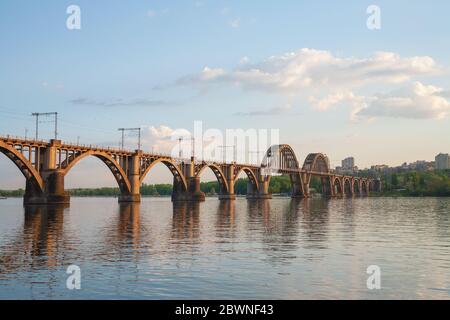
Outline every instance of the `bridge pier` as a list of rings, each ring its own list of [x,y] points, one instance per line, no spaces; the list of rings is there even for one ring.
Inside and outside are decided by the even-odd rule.
[[[380,179],[376,179],[374,182],[374,190],[372,191],[377,192],[381,192],[382,190],[382,186],[381,181]]]
[[[304,190],[304,186],[302,182],[302,179],[300,174],[296,174],[292,175],[291,173],[290,177],[291,185],[292,186],[291,191],[291,198],[303,198],[307,197],[307,196]]]
[[[250,182],[248,182],[247,187],[247,194],[246,198],[249,199],[271,199],[272,195],[269,191],[269,181],[268,177],[258,174],[258,183],[259,189],[256,189],[254,185]]]
[[[195,176],[194,171],[195,159],[192,157],[190,163],[186,163],[182,164],[182,171],[187,183],[187,191],[183,187],[183,183],[176,177],[174,177],[173,189],[172,196],[172,201],[176,202],[181,201],[200,202],[205,201],[205,194],[201,191],[200,186],[200,176]]]
[[[222,190],[224,189],[222,186],[220,187],[219,200],[234,200],[237,198],[236,197],[234,189],[235,179],[234,174],[235,168],[234,164],[230,164],[229,166],[225,167],[224,173],[226,181],[228,186],[228,190]]]
[[[321,178],[322,182],[322,195],[326,197],[331,197],[331,198],[335,196],[334,188],[332,180],[334,180],[330,177],[323,177]]]
[[[70,203],[70,196],[64,189],[64,174],[63,170],[57,169],[57,150],[61,145],[61,141],[53,139],[43,154],[43,159],[42,168],[37,168],[45,184],[43,191],[39,190],[32,186],[32,183],[27,179],[26,189],[24,199],[24,204],[66,204]]]
[[[129,168],[128,178],[130,186],[130,192],[125,192],[121,189],[121,194],[119,197],[119,203],[137,203],[141,202],[140,185],[140,160],[142,155],[142,151],[138,150],[137,149],[136,154],[134,154],[129,161],[130,170]]]
[[[70,196],[64,189],[64,174],[62,170],[54,169],[43,171],[42,175],[44,178],[45,184],[45,188],[44,192],[41,191],[35,188],[30,181],[27,181],[25,193],[24,198],[24,204],[28,205],[33,204],[38,204],[42,205],[49,204],[70,204]]]

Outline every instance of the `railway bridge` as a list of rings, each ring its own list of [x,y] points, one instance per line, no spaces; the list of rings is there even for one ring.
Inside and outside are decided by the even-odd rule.
[[[146,176],[156,164],[163,163],[173,175],[172,201],[203,201],[206,195],[200,191],[200,177],[206,169],[210,168],[219,182],[219,200],[233,200],[236,196],[234,189],[235,183],[242,171],[248,176],[247,199],[271,199],[269,188],[270,178],[275,175],[289,175],[291,184],[291,197],[310,197],[310,180],[315,176],[322,180],[322,194],[329,197],[362,196],[382,190],[380,180],[354,176],[340,175],[331,170],[327,156],[321,153],[310,153],[301,166],[293,150],[289,145],[276,145],[268,149],[260,166],[230,162],[203,161],[193,158],[185,159],[154,153],[146,153],[141,150],[131,151],[119,149],[64,143],[59,140],[44,141],[0,136],[0,151],[15,164],[26,178],[24,204],[69,204],[70,196],[64,189],[64,178],[79,161],[87,157],[95,157],[101,160],[113,174],[120,190],[119,202],[140,202],[140,187]]]

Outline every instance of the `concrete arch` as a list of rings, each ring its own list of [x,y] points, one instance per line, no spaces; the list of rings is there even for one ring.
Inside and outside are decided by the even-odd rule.
[[[67,175],[70,170],[80,161],[86,157],[93,156],[101,160],[110,170],[114,176],[119,186],[121,193],[131,193],[131,186],[129,181],[125,173],[122,168],[112,156],[104,152],[92,151],[88,151],[83,153],[82,153],[72,159],[73,160],[64,166],[66,167],[60,168],[63,170],[63,174]]]
[[[149,172],[155,165],[159,163],[163,163],[171,172],[176,180],[179,182],[182,189],[182,191],[187,191],[188,189],[186,180],[183,174],[177,165],[172,161],[166,158],[159,158],[154,160],[146,167],[144,171],[141,170],[141,173],[139,181],[141,185],[142,184],[146,176]]]
[[[360,179],[354,179],[353,182],[352,186],[353,190],[353,193],[356,194],[360,194],[361,192],[361,183]]]
[[[255,174],[250,168],[246,167],[241,167],[236,173],[233,180],[236,181],[241,173],[241,172],[245,172],[249,180],[252,184],[256,191],[259,191],[259,185],[258,180]]]
[[[343,184],[341,179],[337,177],[336,176],[333,180],[333,184],[332,185],[334,189],[334,193],[337,195],[343,195]]]
[[[220,167],[214,164],[203,164],[194,175],[199,178],[206,168],[210,168],[211,170],[214,174],[215,175],[221,189],[221,193],[226,192],[224,193],[229,193],[229,188],[228,183],[223,172]]]
[[[0,142],[0,152],[4,154],[15,164],[25,177],[27,179],[27,183],[31,183],[39,192],[43,192],[45,187],[44,182],[38,171],[34,167],[30,161],[24,157],[22,153],[21,153],[12,146],[7,144],[3,142]]]
[[[344,184],[343,188],[344,194],[348,196],[353,194],[353,187],[352,182],[350,178],[344,178]]]
[[[366,194],[369,193],[367,181],[366,180],[362,180],[361,185],[361,192]]]

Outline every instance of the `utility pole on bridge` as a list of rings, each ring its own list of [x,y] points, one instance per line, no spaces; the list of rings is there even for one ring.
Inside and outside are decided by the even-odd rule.
[[[55,140],[57,140],[57,117],[58,113],[56,112],[47,112],[45,113],[31,113],[33,114],[31,115],[36,117],[36,131],[35,136],[36,140],[38,140],[39,124],[39,117],[42,116],[54,116],[54,122],[55,126],[54,131]]]
[[[178,138],[179,148],[179,158],[181,159],[183,155],[182,152],[182,146],[181,148],[182,141],[186,140],[190,140],[191,142],[191,159],[195,159],[195,138],[193,137],[186,138],[184,137],[180,137]]]
[[[236,150],[236,146],[234,145],[221,145],[223,146],[218,146],[218,148],[221,148],[222,152],[223,159],[223,163],[226,163],[226,159],[227,151],[226,153],[227,148],[233,148],[233,161],[236,162],[236,156],[237,158]]]
[[[120,128],[117,130],[122,132],[121,143],[121,148],[123,151],[124,147],[124,135],[125,131],[137,131],[138,133],[138,150],[142,149],[141,148],[141,129],[140,127],[138,128]]]

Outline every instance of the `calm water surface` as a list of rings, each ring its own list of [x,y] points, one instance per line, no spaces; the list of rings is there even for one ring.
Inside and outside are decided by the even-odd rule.
[[[255,202],[239,199],[233,202],[221,202],[213,198],[196,205],[173,205],[169,198],[144,199],[140,205],[119,206],[113,198],[72,198],[70,208],[23,207],[21,199],[0,200],[0,298],[41,299],[79,299],[83,298],[104,299],[210,299],[214,298],[261,299],[369,298],[373,299],[396,298],[450,298],[450,198],[366,198],[326,200],[316,199],[296,201],[286,198]],[[67,290],[66,285],[66,268],[74,263],[81,268],[81,290]],[[381,290],[368,290],[366,269],[369,265],[378,265],[381,269]]]

